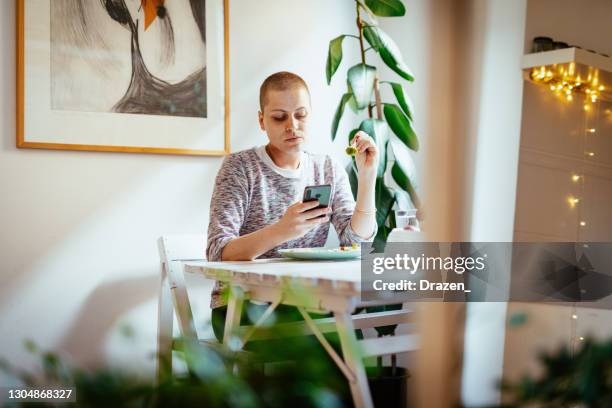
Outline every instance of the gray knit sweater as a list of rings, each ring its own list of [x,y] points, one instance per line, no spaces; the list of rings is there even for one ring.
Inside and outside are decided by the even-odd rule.
[[[220,261],[223,248],[232,239],[254,232],[278,221],[284,214],[289,206],[302,200],[304,187],[309,185],[332,184],[332,193],[330,222],[319,225],[301,237],[287,242],[264,253],[259,258],[280,257],[278,249],[287,248],[322,247],[326,243],[331,222],[337,232],[341,246],[373,239],[376,233],[365,239],[361,238],[351,229],[350,222],[355,204],[346,172],[339,163],[327,155],[319,155],[303,152],[298,170],[289,170],[277,168],[262,146],[234,153],[226,157],[217,175],[211,202],[206,253],[208,261]],[[223,285],[217,282],[212,294],[211,307],[216,308],[225,304],[221,296]]]

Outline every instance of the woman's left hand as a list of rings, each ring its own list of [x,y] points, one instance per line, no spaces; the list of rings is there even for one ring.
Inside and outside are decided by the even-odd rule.
[[[357,150],[355,157],[358,172],[358,176],[360,179],[364,178],[369,180],[371,179],[375,179],[378,171],[379,159],[378,148],[373,138],[363,131],[358,131],[354,137],[351,143]]]

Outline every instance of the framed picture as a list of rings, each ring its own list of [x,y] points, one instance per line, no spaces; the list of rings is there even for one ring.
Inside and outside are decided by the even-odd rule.
[[[223,155],[229,153],[229,103],[228,0],[17,0],[17,146],[21,148],[59,149],[197,155]]]

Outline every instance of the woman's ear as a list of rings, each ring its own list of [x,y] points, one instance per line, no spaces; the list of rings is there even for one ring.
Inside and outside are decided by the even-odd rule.
[[[263,113],[260,111],[258,111],[258,119],[261,130],[263,131],[267,130],[265,129]]]

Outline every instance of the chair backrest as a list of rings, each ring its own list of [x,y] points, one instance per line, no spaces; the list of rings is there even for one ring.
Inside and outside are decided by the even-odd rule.
[[[205,260],[206,242],[206,236],[202,234],[183,234],[181,235],[167,235],[163,236],[158,239],[158,245],[161,262],[178,261],[182,261]]]
[[[161,265],[161,291],[159,309],[159,322],[163,336],[168,337],[168,327],[173,327],[171,322],[173,311],[176,315],[181,334],[185,339],[192,340],[197,339],[197,334],[183,272],[183,261],[205,260],[205,254],[206,236],[197,234],[188,235],[166,235],[159,238],[158,243]],[[165,292],[171,296],[164,296]]]

